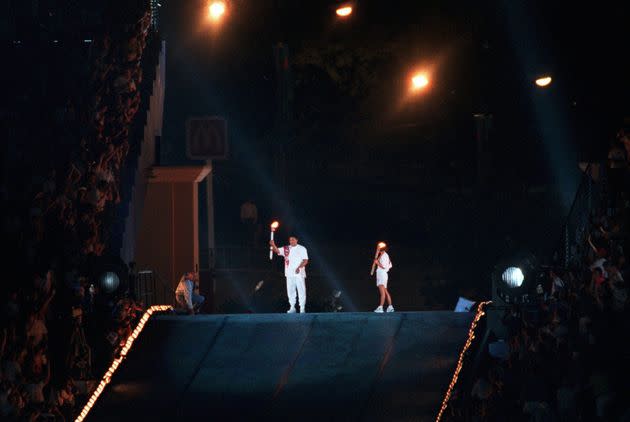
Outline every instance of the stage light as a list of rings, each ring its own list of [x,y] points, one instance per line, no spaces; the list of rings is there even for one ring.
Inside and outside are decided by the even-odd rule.
[[[419,90],[423,89],[427,86],[429,82],[428,78],[425,74],[421,73],[417,74],[412,77],[412,86],[414,90]]]
[[[509,287],[513,288],[517,288],[521,286],[525,278],[523,273],[521,269],[517,267],[508,267],[502,274],[501,278]]]
[[[502,259],[495,267],[491,275],[492,283],[492,299],[496,305],[526,304],[532,302],[535,298],[535,287],[538,282],[541,275],[541,269],[535,256],[529,253],[522,252],[510,254],[506,259]]]
[[[346,17],[352,14],[353,10],[353,9],[351,6],[347,5],[345,6],[343,6],[336,9],[336,14],[340,17]]]
[[[106,293],[110,293],[114,292],[118,288],[120,284],[120,280],[117,274],[113,272],[106,272],[101,275],[100,280],[100,286]]]
[[[537,86],[542,87],[547,87],[552,81],[552,80],[551,76],[544,76],[539,78],[535,80],[535,82]]]
[[[214,1],[209,7],[209,15],[212,20],[217,21],[222,18],[226,11],[226,6],[225,2],[221,1]]]

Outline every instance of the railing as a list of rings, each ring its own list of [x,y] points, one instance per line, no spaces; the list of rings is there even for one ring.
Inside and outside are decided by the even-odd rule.
[[[174,291],[167,283],[163,281],[155,271],[149,270],[143,270],[138,272],[133,288],[137,299],[140,301],[147,307],[155,305],[168,305],[173,304],[174,298]]]
[[[594,168],[590,163],[583,172],[582,179],[567,217],[563,230],[563,237],[562,264],[567,268],[577,265],[585,252],[588,233],[589,221],[591,216],[602,200],[604,182],[602,173],[604,166],[599,165],[599,182],[594,182]]]

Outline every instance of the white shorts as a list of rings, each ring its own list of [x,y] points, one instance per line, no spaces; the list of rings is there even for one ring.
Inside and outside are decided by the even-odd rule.
[[[376,284],[377,286],[381,285],[387,288],[388,280],[388,273],[384,271],[377,271],[376,274]]]

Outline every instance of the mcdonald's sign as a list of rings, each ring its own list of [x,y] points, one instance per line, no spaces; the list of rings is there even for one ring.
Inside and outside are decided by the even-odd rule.
[[[225,119],[220,117],[192,117],[186,120],[186,148],[188,158],[196,160],[212,160],[227,159],[228,152],[227,133],[227,123]]]

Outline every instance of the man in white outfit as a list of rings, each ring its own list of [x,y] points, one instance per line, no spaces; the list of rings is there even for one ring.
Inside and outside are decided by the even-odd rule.
[[[389,256],[386,251],[388,247],[384,246],[379,252],[379,257],[373,262],[377,265],[376,274],[376,284],[379,290],[380,296],[380,301],[379,305],[374,312],[380,313],[384,312],[382,307],[387,299],[388,306],[386,312],[394,312],[394,310],[391,297],[387,289],[388,279],[388,272],[393,266]]]
[[[308,256],[306,248],[298,244],[298,239],[294,236],[289,236],[289,245],[278,248],[272,239],[270,245],[274,253],[285,258],[285,274],[287,286],[287,294],[290,307],[287,313],[296,313],[296,289],[299,299],[300,313],[305,313],[306,303],[306,288],[305,283],[306,273],[305,268],[308,263]]]

